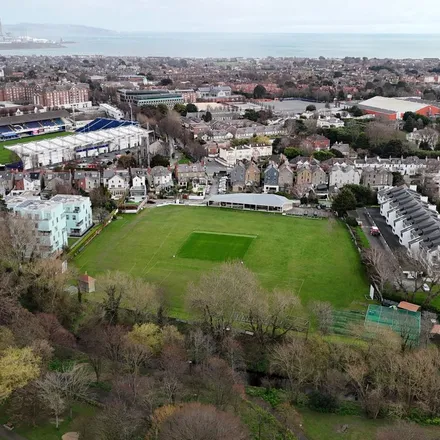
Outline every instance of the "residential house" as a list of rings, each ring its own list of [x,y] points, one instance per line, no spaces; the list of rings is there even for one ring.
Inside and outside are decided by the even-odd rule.
[[[195,179],[205,179],[206,177],[205,166],[203,162],[196,162],[198,163],[184,164],[177,164],[175,170],[176,177],[180,186],[186,186],[187,184]]]
[[[349,157],[353,158],[357,157],[357,156],[356,152],[352,149],[351,148],[349,144],[344,143],[340,142],[335,142],[337,143],[333,144],[331,148],[340,152],[343,156],[348,158]]]
[[[336,164],[329,170],[329,183],[330,187],[334,187],[341,188],[348,184],[360,184],[361,172],[353,166],[349,165],[344,166],[342,165]]]
[[[50,170],[45,170],[43,177],[43,181],[45,190],[54,191],[59,187],[63,187],[70,188],[72,185],[72,175],[70,171],[63,171],[57,172]]]
[[[252,159],[253,151],[250,146],[245,145],[241,146],[230,146],[219,148],[219,158],[223,160],[227,166],[234,166],[237,161],[242,161],[244,160],[249,161]]]
[[[379,167],[375,168],[371,167],[366,167],[362,169],[361,180],[361,184],[379,190],[393,185],[393,173],[384,167]]]
[[[75,170],[73,179],[76,188],[81,189],[86,192],[90,192],[93,189],[99,188],[101,184],[101,179],[99,171],[95,171]]]
[[[290,191],[290,190],[293,186],[294,178],[294,174],[288,162],[284,162],[278,169],[279,174],[278,183],[279,186],[282,191]]]
[[[29,225],[32,229],[32,242],[26,242],[27,249],[24,251],[29,259],[34,254],[41,258],[47,258],[59,255],[67,244],[67,227],[63,204],[49,200],[41,200],[32,198],[28,199],[24,199],[19,197],[14,197],[6,200],[7,207],[19,216],[24,217],[29,220]]]
[[[315,151],[324,150],[329,150],[330,148],[330,140],[324,136],[316,134],[314,135],[309,136],[301,142],[300,147],[301,148],[305,150]]]
[[[315,164],[311,164],[313,165],[310,165],[311,179],[311,183],[314,188],[320,185],[326,185],[328,180],[328,177],[326,173],[321,167],[321,166]]]
[[[130,189],[130,200],[134,202],[139,203],[141,202],[146,198],[147,194],[146,176],[142,175],[135,175],[132,179],[132,185]]]
[[[252,186],[257,187],[260,185],[261,173],[259,167],[252,161],[251,161],[246,164],[245,180],[246,186],[250,187]]]
[[[245,188],[246,184],[246,166],[240,160],[232,169],[230,175],[230,181],[232,188],[232,192],[243,192]]]
[[[111,194],[113,198],[119,198],[124,196],[128,191],[130,187],[130,178],[128,170],[105,170],[103,174],[103,185],[108,189]]]
[[[302,164],[297,167],[296,174],[296,185],[297,185],[301,187],[311,187],[312,185],[312,173],[311,168],[309,164]]]
[[[62,203],[66,219],[67,235],[77,237],[84,235],[93,225],[91,201],[89,197],[85,197],[77,195],[63,195],[59,194],[49,199],[53,202]]]
[[[414,189],[402,186],[382,190],[378,192],[378,201],[380,205],[380,213],[391,227],[393,232],[399,239],[400,244],[406,247],[411,256],[423,264],[428,274],[440,271],[440,221],[436,206],[428,203],[428,198],[420,195]]]
[[[278,167],[274,163],[270,163],[268,167],[265,169],[264,174],[264,192],[278,192],[279,190],[279,174]]]
[[[173,186],[173,182],[172,173],[170,169],[162,166],[155,166],[150,170],[152,184],[155,188],[157,194],[162,190],[167,189]]]
[[[412,156],[404,158],[392,158],[386,159],[378,157],[376,158],[367,158],[365,155],[364,159],[354,159],[354,165],[360,169],[368,166],[375,167],[384,167],[392,172],[399,172],[403,175],[412,176],[422,173],[426,168],[428,164],[428,160],[424,160],[417,158],[419,157]]]
[[[345,125],[344,121],[338,118],[334,117],[325,117],[317,120],[317,127],[320,128],[343,128]]]
[[[0,171],[0,195],[4,196],[10,192],[13,188],[14,184],[14,174],[11,172],[7,170],[3,171]]]

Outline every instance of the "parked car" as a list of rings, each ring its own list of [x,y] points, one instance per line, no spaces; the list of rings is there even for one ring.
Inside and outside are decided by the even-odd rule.
[[[430,286],[429,288],[428,284],[424,283],[422,287],[422,288],[424,292],[429,292],[430,290]]]

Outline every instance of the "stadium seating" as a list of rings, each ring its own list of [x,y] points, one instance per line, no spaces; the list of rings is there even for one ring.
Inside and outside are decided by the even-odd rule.
[[[57,125],[51,120],[47,120],[40,122],[42,123],[44,127],[51,127]]]
[[[109,119],[105,118],[98,118],[83,127],[76,130],[79,133],[83,133],[95,131],[104,129],[117,128],[130,125],[138,125],[138,123],[134,121],[118,120]]]
[[[58,119],[54,119],[53,122],[57,125],[64,126],[66,125],[64,121],[60,118],[56,118]]]
[[[27,128],[32,129],[41,129],[42,127],[42,125],[38,122],[29,122],[25,124]]]

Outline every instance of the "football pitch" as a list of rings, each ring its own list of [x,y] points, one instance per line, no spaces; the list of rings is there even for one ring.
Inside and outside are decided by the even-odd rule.
[[[278,289],[289,290],[299,295],[304,303],[315,300],[329,301],[338,309],[348,308],[353,302],[362,301],[368,292],[368,285],[359,256],[344,225],[338,222],[330,225],[328,221],[289,217],[273,214],[235,211],[218,208],[169,206],[147,209],[137,215],[125,215],[113,222],[75,258],[74,263],[82,271],[95,276],[108,270],[120,270],[161,286],[167,296],[171,315],[184,316],[185,293],[188,283],[197,281],[204,272],[215,269],[224,261],[239,260],[255,273],[265,288],[269,290]]]

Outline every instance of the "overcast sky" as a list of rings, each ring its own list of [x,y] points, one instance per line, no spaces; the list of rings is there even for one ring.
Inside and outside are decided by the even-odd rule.
[[[1,0],[0,17],[4,23],[13,24],[24,22],[42,23],[79,24],[123,31],[145,31],[244,32],[286,32],[290,33],[301,32],[419,33],[440,33],[440,0],[371,0],[367,1],[295,0],[113,0]]]

